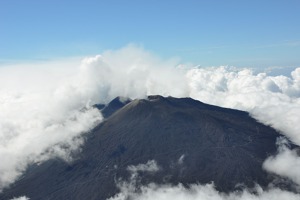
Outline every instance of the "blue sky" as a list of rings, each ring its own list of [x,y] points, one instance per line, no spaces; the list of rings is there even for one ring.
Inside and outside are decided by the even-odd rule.
[[[0,62],[27,60],[39,60],[99,54],[108,49],[117,49],[131,43],[139,45],[163,58],[180,57],[182,61],[207,66],[229,65],[245,67],[254,67],[289,66],[296,67],[300,66],[300,0],[294,0],[209,0],[205,1],[197,0],[127,0],[50,0],[28,0],[24,1],[16,0],[0,0]]]

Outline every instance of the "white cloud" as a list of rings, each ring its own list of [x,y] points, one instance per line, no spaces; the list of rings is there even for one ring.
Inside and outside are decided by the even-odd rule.
[[[130,173],[131,175],[131,179],[132,183],[133,183],[137,184],[139,175],[139,171],[140,172],[154,173],[160,170],[159,166],[158,166],[156,161],[154,160],[149,160],[148,162],[144,164],[132,165],[128,166],[127,169]]]
[[[185,187],[180,184],[175,186],[169,185],[160,185],[152,183],[145,186],[136,186],[131,183],[122,184],[120,188],[121,192],[108,199],[110,200],[124,200],[128,199],[135,200],[150,200],[154,199],[159,200],[170,200],[168,199],[177,200],[300,200],[300,195],[290,192],[278,189],[272,189],[264,191],[258,186],[251,190],[246,190],[238,192],[234,192],[227,194],[219,192],[215,189],[213,184],[200,185],[194,184],[190,185],[189,188]]]
[[[270,186],[270,188],[264,190],[258,185],[252,188],[246,188],[242,190],[238,191],[233,191],[229,193],[225,193],[217,191],[213,183],[207,184],[190,184],[189,186],[185,186],[181,184],[174,185],[168,184],[162,184],[150,183],[146,185],[141,184],[141,178],[137,172],[142,171],[151,172],[153,173],[159,170],[158,166],[155,160],[151,160],[144,164],[140,164],[135,166],[129,165],[127,169],[131,172],[131,178],[127,181],[123,181],[120,179],[117,183],[120,192],[107,199],[110,200],[125,200],[129,199],[134,200],[150,200],[154,199],[159,200],[170,200],[168,199],[177,200],[300,200],[300,194],[289,191],[284,190]],[[284,145],[287,145],[287,141],[283,138],[278,139],[278,145],[283,148]],[[184,154],[180,158],[184,159]]]
[[[40,66],[36,65],[32,66],[13,66],[0,68],[0,155],[1,159],[0,172],[0,190],[12,183],[18,178],[30,163],[40,162],[54,156],[59,156],[70,161],[69,152],[78,148],[84,141],[78,136],[94,127],[102,118],[100,113],[89,105],[93,100],[86,90],[86,85],[80,85],[78,80],[90,77],[82,77],[80,69],[77,73],[75,67],[65,66],[63,62],[54,66],[46,64]],[[60,148],[63,144],[64,148]]]
[[[300,113],[300,77],[299,79],[300,68],[295,69],[292,73],[292,78],[281,76],[269,76],[264,73],[254,74],[250,69],[239,69],[227,67],[220,67],[216,68],[198,68],[192,69],[187,72],[187,77],[190,88],[190,96],[203,102],[225,107],[238,109],[247,111],[258,120],[275,128],[281,131],[292,140],[298,144],[300,144],[300,135],[298,130],[300,130],[300,117],[298,113]]]
[[[293,181],[299,185],[300,185],[300,161],[299,156],[296,150],[291,150],[287,147],[286,142],[281,141],[279,144],[279,154],[270,157],[264,162],[263,167],[268,171],[272,172],[281,176],[286,177]]]
[[[11,199],[12,200],[28,200],[30,199],[25,196],[20,197]]]
[[[155,160],[149,160],[148,162],[144,164],[140,164],[135,166],[133,165],[128,166],[127,169],[129,171],[132,173],[143,172],[157,172],[159,170],[159,166],[157,164]]]

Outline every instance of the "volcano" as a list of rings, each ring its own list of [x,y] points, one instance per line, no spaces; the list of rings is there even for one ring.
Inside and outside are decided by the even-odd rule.
[[[205,184],[213,182],[217,190],[224,192],[237,190],[241,187],[254,187],[255,183],[265,188],[276,179],[275,175],[269,174],[262,169],[262,164],[267,157],[276,153],[276,141],[281,135],[270,127],[256,121],[246,112],[209,105],[189,98],[179,98],[156,96],[149,96],[148,98],[131,100],[122,98],[116,98],[107,105],[94,105],[103,112],[105,120],[85,136],[85,143],[80,152],[75,153],[73,162],[66,162],[58,158],[49,160],[43,163],[31,165],[21,178],[0,194],[0,200],[8,199],[18,196],[27,195],[31,200],[44,199],[98,199],[103,200],[112,196],[118,192],[117,181],[122,180],[128,180],[132,177],[132,173],[129,169],[140,164],[154,161],[160,169],[152,173],[143,172],[139,174],[141,185],[153,182],[160,183],[176,184],[181,183],[186,186],[193,183]]]

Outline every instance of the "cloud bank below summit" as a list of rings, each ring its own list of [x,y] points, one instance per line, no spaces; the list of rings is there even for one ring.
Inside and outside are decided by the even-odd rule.
[[[256,119],[277,129],[300,146],[300,67],[291,72],[291,76],[271,76],[265,73],[255,73],[249,69],[242,69],[231,67],[208,67],[204,68],[181,65],[175,60],[162,60],[141,48],[130,45],[119,50],[113,51],[107,51],[100,55],[86,58],[82,60],[74,59],[48,62],[36,64],[20,64],[13,66],[0,66],[0,156],[3,160],[0,169],[0,190],[6,187],[17,179],[30,163],[42,162],[56,155],[70,161],[70,152],[74,151],[83,145],[82,134],[86,133],[102,120],[101,114],[90,105],[97,103],[106,103],[118,96],[124,96],[132,98],[143,98],[148,95],[157,94],[165,96],[184,97],[188,96],[206,103],[248,111]],[[292,170],[292,165],[287,165],[284,170],[280,169],[269,169],[274,173],[282,174],[284,176],[296,176],[295,180],[300,180],[300,174],[286,175],[283,171]],[[295,154],[285,154],[280,152],[278,159],[268,160],[274,162],[291,155],[298,161],[299,157]]]
[[[213,184],[200,185],[194,184],[191,185],[187,188],[180,184],[176,186],[168,185],[158,185],[153,183],[148,185],[139,187],[138,186],[139,190],[135,189],[138,187],[130,183],[124,183],[120,188],[121,192],[113,197],[109,198],[109,200],[124,200],[128,199],[137,200],[150,200],[154,199],[159,200],[165,200],[169,199],[176,200],[272,200],[299,200],[300,196],[297,194],[276,188],[271,189],[267,191],[263,191],[258,185],[256,188],[249,190],[245,190],[241,192],[234,192],[227,194],[219,192],[215,189]]]
[[[258,184],[253,188],[246,188],[242,191],[235,191],[230,193],[226,193],[220,192],[216,190],[213,183],[203,185],[197,184],[191,184],[187,187],[180,184],[176,185],[151,183],[146,185],[141,185],[138,172],[141,171],[148,173],[154,173],[160,169],[161,169],[158,163],[152,160],[144,164],[140,164],[136,166],[130,166],[126,169],[131,173],[131,177],[129,181],[125,181],[119,180],[118,185],[120,192],[107,200],[124,200],[128,199],[137,200],[148,200],[152,199],[163,200],[169,199],[178,200],[271,200],[298,200],[300,197],[299,195],[292,192],[270,187],[268,190],[263,190]]]

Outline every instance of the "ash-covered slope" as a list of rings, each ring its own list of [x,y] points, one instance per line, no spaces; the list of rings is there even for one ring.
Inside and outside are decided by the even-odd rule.
[[[179,99],[170,97],[166,98],[159,96],[151,96],[144,100],[136,100],[123,102],[123,107],[115,98],[113,105],[118,105],[108,112],[108,118],[91,132],[87,137],[84,147],[71,164],[58,159],[51,160],[39,165],[32,166],[21,179],[0,194],[0,199],[7,199],[17,196],[25,195],[32,200],[39,199],[105,199],[117,193],[116,181],[120,179],[127,180],[130,176],[130,172],[126,169],[130,165],[137,165],[154,159],[161,169],[155,173],[141,173],[141,183],[155,182],[160,183],[182,183],[186,185],[190,183],[205,183],[214,182],[218,190],[227,192],[236,189],[236,184],[243,184],[250,187],[257,183],[264,187],[275,178],[267,173],[262,169],[262,162],[270,155],[276,152],[276,138],[280,135],[273,129],[257,122],[245,112],[208,105],[189,98],[183,98]]]

